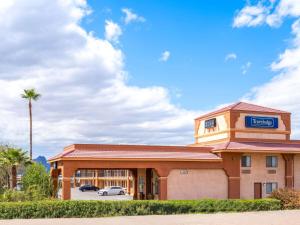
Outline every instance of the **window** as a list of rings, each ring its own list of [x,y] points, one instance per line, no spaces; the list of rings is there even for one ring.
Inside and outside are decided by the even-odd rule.
[[[251,167],[251,156],[245,155],[243,157],[242,155],[241,162],[241,166],[244,167]]]
[[[266,167],[277,167],[278,165],[278,157],[276,156],[266,156]]]
[[[278,183],[276,182],[268,182],[270,183],[266,183],[266,194],[270,194],[275,190],[278,188]]]

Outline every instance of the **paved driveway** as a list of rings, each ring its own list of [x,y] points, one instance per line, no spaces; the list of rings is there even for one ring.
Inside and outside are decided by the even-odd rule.
[[[74,200],[132,200],[133,198],[133,197],[129,195],[125,195],[107,196],[99,196],[96,191],[90,191],[82,192],[77,188],[72,188],[71,191],[71,199]],[[60,195],[60,190],[59,193]]]
[[[18,224],[27,225],[51,225],[55,224],[64,225],[92,225],[96,224],[107,225],[154,225],[158,224],[169,225],[300,225],[300,210],[294,210],[292,211],[282,211],[260,212],[234,213],[201,214],[193,215],[179,215],[157,216],[144,216],[122,217],[99,218],[85,219],[76,218],[72,219],[51,219],[17,220],[12,220],[0,221],[0,225],[20,225]]]

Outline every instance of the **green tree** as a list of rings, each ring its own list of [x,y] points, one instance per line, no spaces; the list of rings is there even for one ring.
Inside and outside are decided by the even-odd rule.
[[[5,189],[5,187],[9,187],[9,174],[7,172],[7,168],[2,165],[0,165],[0,195]]]
[[[22,183],[24,191],[27,192],[32,189],[38,190],[44,197],[51,197],[53,193],[53,187],[51,177],[49,173],[48,174],[44,166],[38,163],[34,163],[26,167],[25,172],[22,178]]]
[[[1,146],[0,144],[0,195],[5,189],[5,187],[9,187],[9,177],[8,170],[6,165],[4,165],[3,160],[1,158],[1,152],[4,151],[4,146]]]
[[[28,100],[29,106],[29,110],[30,128],[30,160],[32,160],[32,101],[37,101],[41,96],[40,94],[35,91],[35,89],[26,89],[25,88],[24,93],[21,94],[21,97]]]
[[[7,147],[3,149],[5,150],[0,151],[0,164],[2,168],[8,168],[10,169],[11,177],[11,188],[15,188],[17,183],[17,168],[24,165],[28,165],[30,162],[30,161],[27,155],[27,152],[22,151],[22,149],[19,149],[11,147]]]

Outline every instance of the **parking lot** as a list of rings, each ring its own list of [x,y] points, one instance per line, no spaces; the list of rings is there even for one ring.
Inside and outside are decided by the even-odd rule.
[[[90,191],[82,192],[77,188],[72,188],[71,191],[71,199],[74,200],[132,200],[133,198],[132,196],[128,195],[124,195],[106,196],[99,196],[96,191]],[[61,193],[61,189],[59,192],[59,196]]]

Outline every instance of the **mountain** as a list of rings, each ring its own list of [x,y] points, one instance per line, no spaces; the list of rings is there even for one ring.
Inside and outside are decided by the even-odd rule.
[[[37,158],[32,161],[34,161],[41,164],[46,168],[47,172],[49,172],[50,168],[50,164],[48,163],[46,158],[43,156],[38,156]]]

